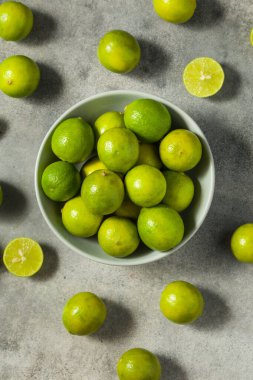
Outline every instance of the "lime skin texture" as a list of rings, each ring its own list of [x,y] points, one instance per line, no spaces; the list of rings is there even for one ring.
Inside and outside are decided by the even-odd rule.
[[[98,157],[93,157],[84,163],[80,171],[80,172],[82,179],[83,179],[89,175],[96,170],[107,169],[107,167],[100,161]]]
[[[163,173],[167,184],[166,189],[166,193],[163,202],[168,206],[179,212],[181,212],[187,208],[191,203],[193,199],[194,195],[194,185],[192,180],[189,176],[182,172],[177,172],[165,170]]]
[[[72,118],[65,120],[58,125],[55,130],[52,137],[51,144],[52,150],[57,157],[62,160],[72,163],[77,163],[85,161],[90,155],[94,147],[94,134],[91,126],[85,121],[80,117]]]
[[[163,19],[167,21],[172,23],[179,24],[184,23],[191,19],[194,14],[196,7],[196,0],[153,0],[154,9],[159,16]]]
[[[140,143],[139,148],[139,155],[138,160],[136,164],[139,165],[145,164],[151,166],[158,168],[156,169],[161,169],[162,167],[162,163],[160,159],[159,153],[159,149],[157,145],[153,144],[144,143]]]
[[[33,25],[33,14],[31,10],[26,6],[20,2],[8,1],[10,2],[5,2],[0,5],[0,37],[8,41],[16,41],[21,40],[27,37],[30,33],[32,29]]]
[[[104,323],[107,315],[107,311],[106,307],[104,303],[98,296],[93,293],[87,292],[80,292],[70,298],[64,307],[62,315],[63,324],[69,333],[75,335],[89,335],[95,333]]]
[[[141,348],[134,348],[127,351],[122,355],[117,364],[117,373],[120,380],[160,380],[161,376],[161,366],[159,361],[157,357],[151,352],[145,349]]]
[[[186,324],[191,323],[198,319],[202,315],[204,308],[204,300],[202,295],[200,291],[193,285],[187,282],[183,281],[176,281],[167,285],[163,291],[161,295],[160,302],[160,309],[163,314],[166,318],[172,322],[179,324]]]
[[[119,208],[119,209],[116,210],[115,215],[122,217],[134,219],[137,219],[139,215],[141,208],[132,202],[127,195],[126,193],[123,202]]]
[[[114,111],[110,111],[103,114],[97,118],[94,124],[94,129],[97,140],[103,133],[110,129],[115,128],[124,128],[125,126],[123,113],[118,112]]]
[[[126,73],[130,72],[136,68],[140,61],[141,55],[141,50],[137,40],[129,33],[125,31],[121,30],[112,30],[104,35],[100,40],[97,52],[98,58],[100,62],[104,67],[113,72],[118,73]]]
[[[171,126],[171,116],[169,112],[166,107],[162,104],[154,100],[150,99],[137,99],[125,107],[124,118],[125,123],[126,127],[136,134],[139,139],[144,142],[153,143],[158,141],[170,130]]]
[[[253,223],[248,223],[250,224],[245,224],[237,228],[235,232],[233,233],[231,241],[231,248],[233,253],[237,260],[246,263],[253,263]]]
[[[31,59],[25,56],[21,55],[15,55],[7,58],[1,62],[0,67],[0,90],[7,95],[11,97],[18,98],[26,97],[31,95],[37,88],[39,84],[40,80],[40,70],[37,64]]]

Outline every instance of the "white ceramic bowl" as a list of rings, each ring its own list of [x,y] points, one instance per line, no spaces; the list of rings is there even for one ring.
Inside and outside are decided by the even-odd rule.
[[[194,120],[183,111],[169,102],[156,96],[134,91],[113,91],[96,95],[79,102],[68,110],[55,122],[46,135],[41,145],[37,158],[35,170],[35,188],[37,200],[42,214],[50,228],[61,241],[71,249],[90,259],[101,263],[115,265],[136,265],[148,263],[158,260],[177,251],[189,241],[201,226],[209,210],[213,197],[215,181],[215,171],[213,157],[208,143],[203,133]],[[67,118],[80,116],[92,124],[98,116],[107,111],[123,111],[125,106],[137,98],[149,98],[160,102],[167,106],[172,115],[173,123],[171,128],[185,128],[197,134],[202,143],[203,149],[203,156],[199,165],[192,171],[191,175],[195,183],[195,196],[192,205],[184,212],[183,217],[185,224],[185,234],[184,238],[180,244],[172,250],[165,252],[152,251],[142,246],[132,255],[128,257],[117,259],[105,254],[98,244],[96,237],[86,239],[74,237],[65,230],[61,221],[60,205],[50,200],[45,196],[41,187],[41,178],[44,168],[57,159],[53,154],[51,148],[51,137],[54,130],[59,123]]]

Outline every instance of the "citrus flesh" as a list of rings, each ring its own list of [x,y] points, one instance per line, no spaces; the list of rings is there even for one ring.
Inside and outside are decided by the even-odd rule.
[[[231,241],[231,248],[233,253],[237,260],[246,263],[253,263],[253,223],[248,223],[250,224],[245,224],[237,228],[235,232],[233,234]]]
[[[97,118],[94,124],[94,129],[97,139],[106,131],[113,128],[121,128],[125,127],[124,121],[124,117],[122,113],[114,111],[110,111],[103,114]]]
[[[97,170],[106,169],[108,169],[107,168],[104,163],[100,161],[98,157],[94,157],[96,158],[93,158],[84,163],[84,164],[82,167],[80,172],[81,176],[83,179],[92,173]]]
[[[3,191],[1,185],[0,186],[0,207],[2,205],[3,201]]]
[[[100,40],[97,52],[98,58],[100,62],[104,67],[113,72],[118,73],[125,73],[130,72],[139,64],[141,56],[141,50],[139,45],[136,39],[132,35],[125,31],[121,30],[114,30],[105,34]]]
[[[141,348],[135,348],[127,351],[122,355],[117,364],[117,373],[120,380],[160,380],[161,376],[161,366],[159,361],[157,357],[151,352],[145,349]]]
[[[75,335],[89,335],[95,333],[104,323],[107,315],[107,311],[106,307],[104,303],[98,296],[93,293],[87,292],[78,293],[68,300],[64,307],[62,315],[63,324],[69,333]]]
[[[178,212],[164,205],[157,205],[159,206],[148,208],[142,208],[137,222],[138,232],[141,239],[146,246],[153,250],[164,251],[170,250],[176,246],[182,241],[184,234],[184,225],[183,221]]]
[[[139,155],[138,160],[136,164],[139,165],[145,164],[151,166],[155,167],[159,170],[162,166],[162,163],[159,156],[159,150],[157,146],[153,144],[143,143],[142,142],[139,146]]]
[[[8,41],[17,41],[26,38],[31,31],[33,26],[33,14],[31,10],[26,6],[20,2],[9,1],[11,2],[5,2],[0,5],[0,37]]]
[[[186,324],[191,323],[198,319],[202,315],[204,308],[204,300],[202,295],[200,291],[193,285],[187,282],[183,281],[176,281],[167,285],[163,291],[161,295],[160,302],[160,309],[164,316],[171,321],[178,324]]]
[[[4,264],[8,271],[14,275],[22,277],[27,277],[32,276],[39,271],[43,263],[43,259],[44,257],[43,252],[39,244],[35,241],[29,238],[21,237],[13,240],[7,245],[4,251],[3,258]]]
[[[79,173],[75,167],[71,164],[66,162],[61,161],[57,161],[47,166],[43,172],[42,177],[41,184],[44,192],[48,198],[54,201],[66,201],[76,195],[80,188],[81,184],[81,178]]]
[[[151,143],[159,141],[171,128],[171,116],[169,112],[166,107],[162,104],[154,100],[150,99],[137,99],[125,107],[124,118],[125,123],[126,127],[136,134],[138,138],[142,141]]]
[[[114,128],[107,131],[100,136],[97,146],[97,150],[99,158],[106,166],[110,170],[118,172],[126,173],[129,169],[135,165],[138,159],[139,153],[139,144],[135,134],[125,128]]]
[[[91,126],[80,117],[72,118],[65,120],[58,125],[55,130],[52,137],[51,144],[52,150],[57,157],[62,160],[68,162],[72,163],[76,163],[81,162],[87,159],[91,153],[94,147],[94,134]]]
[[[194,14],[196,7],[196,0],[153,0],[154,9],[159,16],[163,19],[169,22],[178,24],[187,22]]]
[[[200,141],[198,137],[193,132],[183,129],[174,130],[164,137],[160,144],[160,156],[163,163],[166,167],[172,170],[184,172],[193,169],[199,162],[202,156],[202,146]]]
[[[119,209],[116,210],[115,215],[122,217],[130,218],[133,219],[137,219],[139,215],[140,211],[141,208],[133,203],[128,197],[129,196],[125,195],[125,200],[124,198],[123,202],[119,208]]]
[[[223,70],[221,66],[218,62],[211,58],[207,57],[201,57],[195,59],[189,63],[185,68],[183,75],[183,81],[187,91],[192,95],[202,98],[209,97],[214,95],[222,88],[225,76]]]
[[[187,208],[191,204],[194,194],[194,185],[192,179],[184,173],[180,172],[168,171],[163,172],[167,184],[166,189],[166,193],[164,198],[163,203],[179,212],[181,212]]]
[[[139,244],[140,240],[138,234],[136,225],[129,219],[116,216],[112,216],[105,220],[102,224],[99,230],[98,235],[98,241],[103,250],[109,255],[115,257],[121,258],[122,257],[126,257],[132,254],[137,248]]]

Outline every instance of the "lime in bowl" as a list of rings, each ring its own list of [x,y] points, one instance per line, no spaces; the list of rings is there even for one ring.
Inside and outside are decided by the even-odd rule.
[[[82,256],[101,263],[121,266],[146,264],[163,258],[181,249],[194,235],[198,230],[204,221],[207,215],[212,202],[214,192],[215,180],[215,170],[213,156],[207,140],[201,129],[191,117],[178,107],[168,101],[156,96],[140,92],[118,90],[99,94],[81,101],[62,114],[51,127],[43,140],[38,153],[35,169],[35,188],[38,205],[45,220],[52,231],[68,248],[82,255]],[[150,99],[162,103],[168,110],[172,119],[172,123],[171,130],[181,129],[185,129],[197,135],[202,145],[202,158],[195,168],[187,172],[194,182],[195,192],[193,200],[188,208],[181,213],[184,223],[184,234],[183,238],[179,244],[165,252],[157,251],[140,244],[135,252],[129,256],[120,258],[111,256],[105,253],[98,243],[97,236],[86,238],[79,237],[71,235],[65,228],[62,222],[62,216],[61,211],[64,204],[60,202],[54,202],[47,197],[44,192],[41,185],[42,174],[47,166],[58,160],[52,151],[51,146],[52,136],[57,126],[63,121],[70,118],[80,117],[93,126],[98,117],[106,112],[113,111],[124,112],[125,107],[137,99]],[[75,165],[78,170],[81,170],[83,163]],[[163,172],[169,169],[163,168]]]

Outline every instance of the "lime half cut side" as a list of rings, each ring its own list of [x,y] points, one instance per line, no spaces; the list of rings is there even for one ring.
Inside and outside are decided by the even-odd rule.
[[[205,57],[201,57],[193,60],[187,65],[184,71],[183,76],[183,81],[187,91],[191,94],[197,97],[202,98],[209,97],[215,95],[222,87],[225,77],[224,72],[221,66],[218,62],[211,58]]]
[[[3,258],[4,263],[8,271],[14,275],[22,277],[27,277],[32,276],[39,271],[43,263],[43,252],[39,244],[35,241],[29,238],[21,237],[13,240],[8,244],[4,251]]]

